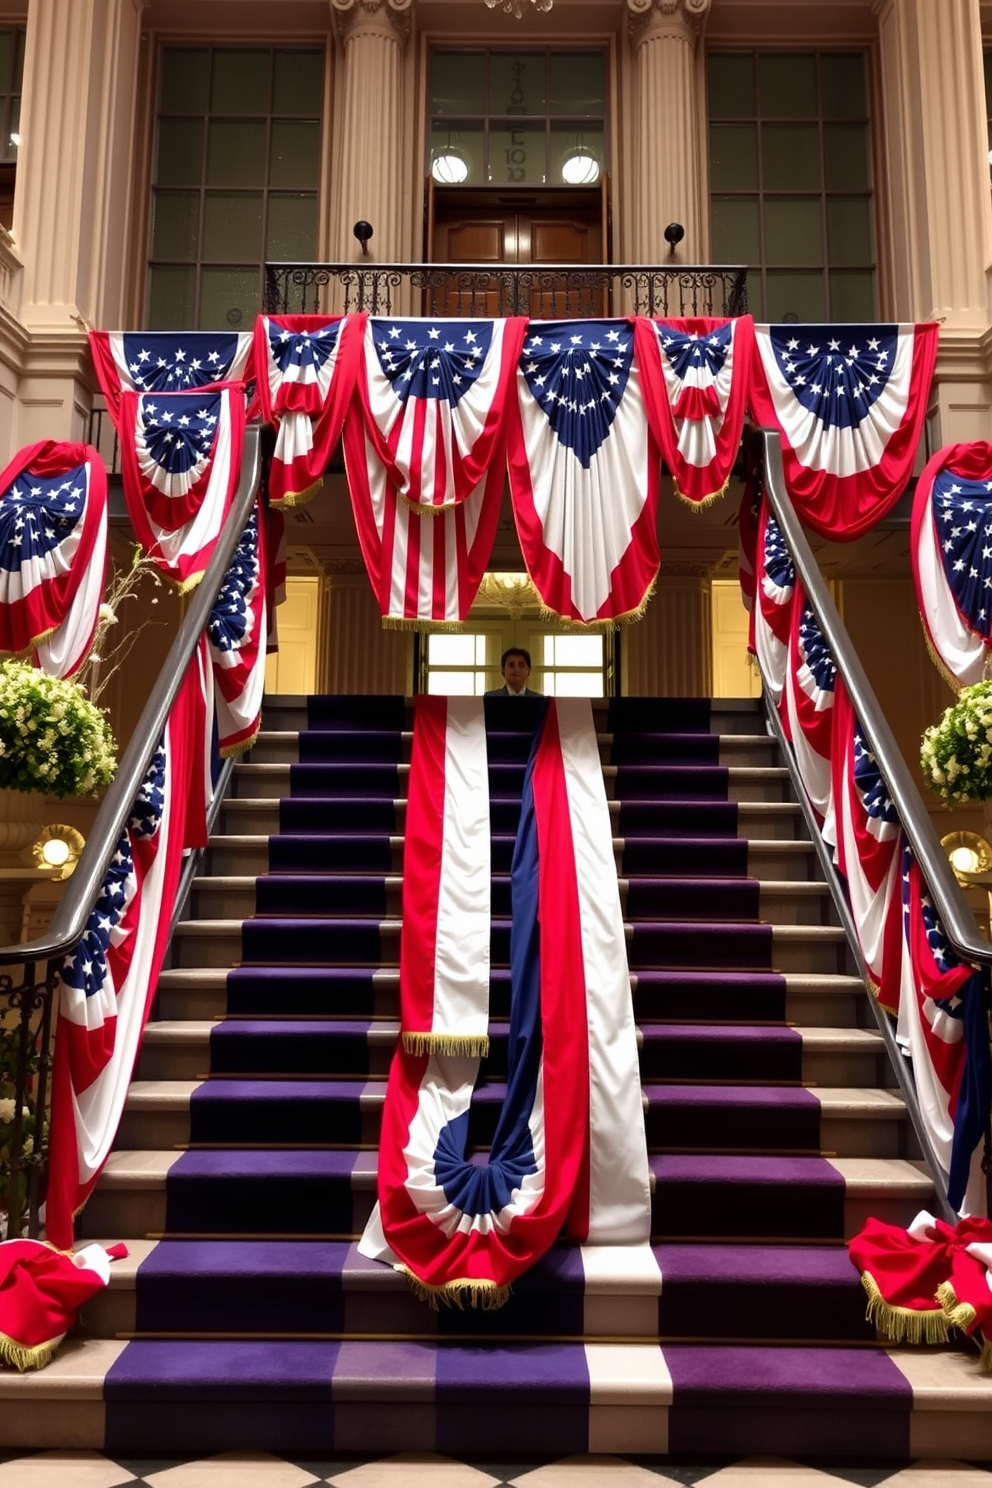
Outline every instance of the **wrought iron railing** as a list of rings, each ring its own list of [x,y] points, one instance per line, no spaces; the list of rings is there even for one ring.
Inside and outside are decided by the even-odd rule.
[[[263,290],[265,312],[275,314],[341,314],[365,311],[376,316],[403,314],[442,317],[462,316],[497,317],[524,315],[545,319],[582,318],[630,314],[657,316],[737,316],[747,311],[747,268],[742,266],[429,264],[360,261],[347,263],[266,263]]]
[[[992,946],[981,933],[936,836],[930,816],[874,694],[856,650],[844,626],[786,490],[779,433],[765,430],[760,436],[762,475],[771,511],[788,548],[807,603],[813,611],[838,673],[842,676],[867,743],[881,771],[889,797],[917,861],[948,940],[960,961],[975,964],[983,972],[983,993],[988,1013],[992,980]],[[825,877],[830,887],[859,970],[867,985],[870,979],[851,911],[834,865],[832,850],[824,842],[776,707],[765,690],[765,707],[770,730],[779,741]],[[898,1044],[892,1022],[873,997],[869,999],[925,1162],[934,1184],[939,1214],[953,1224],[957,1217],[946,1199],[946,1180],[924,1123],[911,1067]],[[986,1210],[992,1218],[992,1112],[986,1124],[982,1166],[986,1179]]]
[[[0,1161],[0,1206],[7,1209],[6,1233],[11,1239],[25,1232],[37,1238],[47,1162],[47,1126],[54,1002],[62,958],[81,938],[116,848],[194,652],[203,633],[256,498],[261,475],[260,429],[253,425],[246,432],[239,486],[206,573],[192,596],[188,610],[98,814],[86,844],[45,935],[27,944],[0,947],[0,1045],[6,1056],[0,1064],[4,1097],[13,1101],[13,1130],[6,1159]],[[191,882],[195,865],[187,860],[178,891],[173,923]],[[218,810],[229,778],[229,769],[217,780],[210,812]],[[25,1133],[30,1126],[32,1142],[25,1144]]]

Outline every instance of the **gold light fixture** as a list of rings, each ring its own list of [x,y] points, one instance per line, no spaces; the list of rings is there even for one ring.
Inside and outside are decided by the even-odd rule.
[[[514,620],[518,620],[528,611],[540,606],[540,598],[528,574],[524,572],[500,572],[486,571],[478,592],[478,597],[484,602],[498,605],[507,611]]]
[[[71,875],[85,844],[85,838],[78,830],[68,824],[49,824],[44,827],[31,848],[36,865],[40,868],[49,870],[54,881],[62,881]]]
[[[485,0],[486,5],[492,10],[500,4],[505,12],[515,15],[517,19],[522,19],[527,12],[525,0]],[[548,12],[553,8],[553,0],[529,0],[530,5],[537,11]]]

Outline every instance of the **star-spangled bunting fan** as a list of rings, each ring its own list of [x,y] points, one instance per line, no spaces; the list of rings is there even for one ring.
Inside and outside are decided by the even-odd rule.
[[[277,437],[269,473],[269,502],[278,508],[308,501],[321,487],[329,458],[341,435],[345,414],[356,387],[366,316],[361,314],[339,317],[296,315],[258,317],[255,332],[255,363],[258,379],[258,397],[263,418],[277,427]]]
[[[724,495],[740,445],[747,400],[753,348],[753,320],[746,316],[735,319],[689,318],[670,320],[636,320],[635,333],[648,417],[666,465],[672,473],[676,494],[695,507]]]
[[[466,501],[457,506],[427,517],[401,498],[371,446],[361,410],[353,405],[345,421],[344,446],[350,496],[359,540],[372,587],[386,627],[428,629],[453,625],[465,620],[480,585],[493,547],[505,481],[505,466],[502,451],[496,452],[490,468]]]
[[[467,1152],[471,1100],[488,1029],[490,937],[507,933],[491,919],[490,809],[486,712],[481,699],[424,697],[417,700],[409,789],[400,968],[402,1036],[391,1069],[383,1117],[378,1172],[379,1203],[361,1243],[362,1253],[400,1266],[425,1298],[500,1305],[513,1281],[547,1251],[563,1230],[575,1240],[619,1245],[645,1243],[650,1229],[649,1177],[620,904],[612,858],[612,836],[593,716],[588,700],[542,700],[525,721],[536,726],[526,771],[511,873],[511,1012],[506,1093],[487,1162],[479,1166]],[[510,704],[489,714],[489,728],[507,728]]]
[[[904,491],[911,476],[922,429],[937,351],[938,325],[933,323],[914,325],[759,325],[755,327],[757,354],[753,357],[750,403],[760,424],[777,428],[782,436],[785,485],[803,520],[817,532],[838,541],[855,539],[886,515]]]
[[[756,601],[754,609],[754,648],[765,683],[775,703],[779,704],[784,686],[792,621],[792,605],[796,581],[792,559],[767,500],[762,497],[757,525],[756,552]]]
[[[656,520],[659,485],[659,452],[647,420],[634,346],[633,324],[626,320],[531,322],[517,369],[517,398],[507,400],[509,473],[515,521],[526,565],[546,609],[580,624],[613,623],[640,615],[649,599],[659,565]]]
[[[832,824],[828,819],[832,811],[831,740],[836,667],[813,611],[806,603],[801,587],[797,581],[792,598],[792,620],[783,694],[779,706],[784,732],[792,744],[797,767],[808,798],[821,820],[825,821],[824,834],[832,836]]]
[[[216,538],[226,519],[239,479],[244,437],[245,411],[241,387],[226,384],[192,393],[122,393],[121,398],[121,456],[124,493],[133,529],[146,554],[157,563],[164,575],[184,591],[198,583],[208,565]]]
[[[490,469],[502,445],[504,410],[507,398],[513,396],[513,375],[527,325],[525,317],[500,319],[370,319],[365,331],[363,360],[357,385],[365,412],[369,442],[401,498],[428,513],[464,503]]]
[[[252,377],[253,334],[246,332],[170,331],[108,332],[91,331],[89,340],[97,377],[119,436],[123,439],[125,431],[121,422],[121,394],[126,391],[171,393],[189,391],[221,382],[244,383]]]
[[[107,487],[105,467],[96,450],[89,445],[44,441],[21,450],[0,476],[0,652],[24,653],[33,649],[36,666],[57,677],[71,676],[81,665],[93,641],[103,589],[107,540]]]
[[[206,633],[213,669],[219,752],[222,758],[236,755],[251,747],[259,730],[264,683],[267,638],[265,524],[257,504],[252,512],[213,607]]]
[[[953,686],[966,686],[981,681],[992,637],[992,445],[982,441],[944,447],[929,460],[917,484],[913,508],[911,550],[917,601],[930,653]]]
[[[55,1044],[46,1227],[49,1241],[62,1250],[72,1247],[73,1217],[89,1195],[108,1156],[119,1122],[169,936],[184,847],[206,846],[203,776],[204,705],[197,659],[193,658],[79,944],[65,959],[60,975],[59,1034]]]
[[[832,839],[836,864],[845,882],[852,915],[875,995],[886,1010],[894,1015],[898,1010],[902,939],[902,903],[900,890],[903,841],[900,821],[841,676],[835,679],[831,752],[833,804]]]
[[[956,1212],[981,1213],[985,1204],[985,1179],[981,1169],[981,1150],[992,1091],[992,1066],[980,971],[959,962],[948,943],[914,854],[906,845],[902,865],[903,955],[896,1037],[911,1056],[920,1111],[938,1160],[948,1177],[947,1198]]]

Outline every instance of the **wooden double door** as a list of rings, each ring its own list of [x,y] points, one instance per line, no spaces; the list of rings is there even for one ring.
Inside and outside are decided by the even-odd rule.
[[[427,314],[498,316],[516,312],[538,318],[570,318],[609,315],[609,289],[603,274],[582,276],[581,269],[604,265],[607,255],[608,225],[605,188],[577,192],[534,194],[432,191],[429,195],[426,249],[433,264],[493,266],[493,275],[451,276],[428,291],[433,297]],[[574,270],[568,277],[553,275],[547,270],[565,264]]]

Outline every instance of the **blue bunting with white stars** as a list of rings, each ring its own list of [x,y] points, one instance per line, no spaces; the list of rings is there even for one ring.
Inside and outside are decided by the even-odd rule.
[[[243,384],[252,375],[252,332],[175,331],[107,332],[94,330],[89,337],[96,372],[111,417],[120,436],[126,431],[121,419],[121,394],[126,391],[164,393],[186,392],[230,382]]]
[[[219,753],[224,758],[239,754],[252,745],[259,730],[265,675],[266,636],[265,545],[265,522],[257,505],[249,518],[211,612],[207,628],[207,641],[212,664]]]
[[[932,656],[953,686],[970,685],[983,679],[987,651],[992,642],[992,445],[979,441],[972,444],[946,447],[932,456],[919,479],[914,501],[911,548],[918,605]]]

